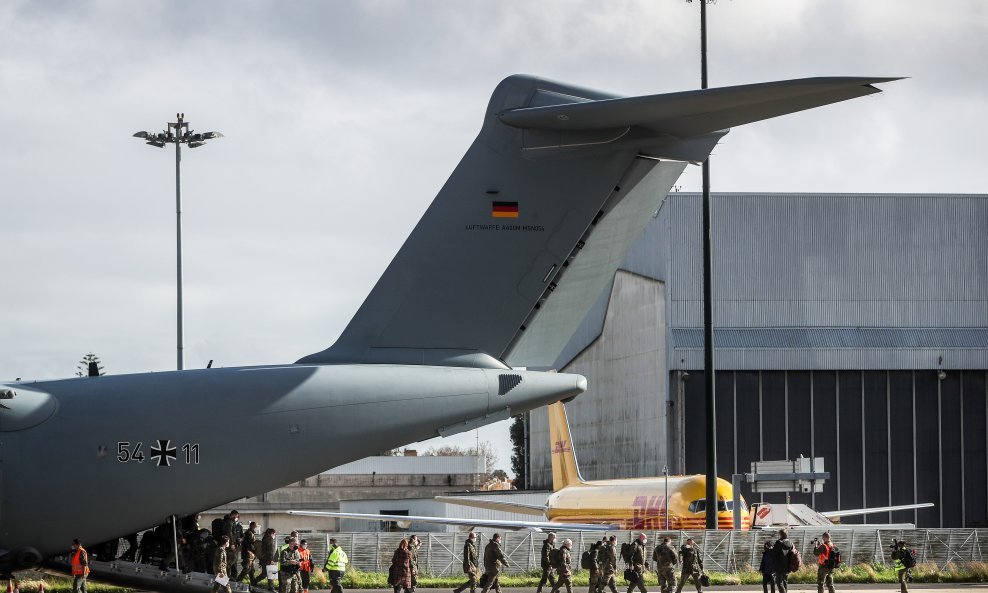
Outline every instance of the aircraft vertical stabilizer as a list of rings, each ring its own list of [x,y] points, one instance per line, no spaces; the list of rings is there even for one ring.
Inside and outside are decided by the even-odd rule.
[[[334,346],[300,359],[300,363],[383,363],[504,368],[503,362],[519,346],[511,363],[520,366],[547,366],[567,341],[688,162],[702,162],[730,127],[879,92],[872,84],[892,80],[885,78],[814,78],[628,98],[528,76],[511,76],[495,88],[480,133]],[[541,315],[555,301],[564,302],[563,311]]]
[[[579,470],[564,404],[559,401],[548,406],[551,449],[551,459],[553,479],[553,490],[558,491],[566,487],[580,484],[584,482]]]

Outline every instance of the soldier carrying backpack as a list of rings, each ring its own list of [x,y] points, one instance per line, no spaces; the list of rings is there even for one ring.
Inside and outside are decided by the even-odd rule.
[[[915,551],[907,549],[904,541],[899,541],[893,540],[893,545],[894,549],[891,556],[894,561],[894,566],[900,586],[900,593],[908,593],[907,581],[909,580],[909,575],[910,569],[916,565],[916,558]]]
[[[778,593],[787,593],[788,589],[788,574],[799,569],[801,563],[801,559],[798,552],[789,539],[787,529],[779,529],[779,538],[772,547],[773,557],[774,578]]]

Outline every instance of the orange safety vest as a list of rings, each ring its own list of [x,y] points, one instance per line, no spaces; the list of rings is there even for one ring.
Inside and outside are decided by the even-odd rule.
[[[300,554],[300,571],[310,572],[312,571],[311,554],[310,550],[306,549],[299,548],[298,550]]]
[[[822,544],[824,548],[824,552],[818,555],[818,564],[823,567],[826,563],[826,562],[829,557],[831,546],[828,544]]]
[[[89,574],[90,570],[87,563],[85,566],[82,562],[82,555],[87,553],[81,546],[71,557],[71,572],[73,576],[84,576]],[[88,560],[88,553],[87,555],[87,562]]]

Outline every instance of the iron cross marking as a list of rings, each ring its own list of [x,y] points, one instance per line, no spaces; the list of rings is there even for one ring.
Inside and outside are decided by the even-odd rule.
[[[151,447],[151,458],[157,461],[157,467],[170,467],[171,460],[177,458],[177,447],[170,447],[170,440],[164,440],[158,439],[156,447]]]

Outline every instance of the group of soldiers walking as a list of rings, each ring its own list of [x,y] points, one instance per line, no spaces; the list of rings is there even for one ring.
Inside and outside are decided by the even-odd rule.
[[[268,529],[258,539],[258,525],[253,520],[245,531],[240,525],[237,510],[224,517],[219,538],[207,571],[217,576],[212,593],[231,593],[230,582],[246,581],[256,587],[265,579],[269,591],[274,591],[274,578],[278,581],[279,593],[307,593],[314,564],[305,539],[299,539],[296,531],[285,537],[283,546],[276,546],[274,529]],[[615,535],[605,536],[580,555],[579,566],[589,571],[589,593],[617,593],[616,578],[619,557],[626,563],[624,577],[628,584],[627,593],[646,593],[645,574],[650,568],[646,551],[647,536],[642,532],[630,543],[622,544],[619,553]],[[690,536],[677,551],[669,537],[664,537],[651,554],[662,593],[680,593],[689,580],[699,593],[710,583],[704,571],[702,550]],[[477,534],[470,531],[463,547],[463,570],[468,579],[452,593],[475,593],[479,584],[483,593],[501,593],[500,574],[509,564],[501,548],[501,536],[495,532],[485,547],[481,564],[477,548]],[[800,570],[802,559],[785,529],[781,529],[775,542],[765,542],[760,567],[764,593],[788,593],[788,574]],[[573,557],[572,540],[566,539],[556,548],[556,535],[550,532],[542,545],[540,559],[542,574],[535,593],[542,593],[548,584],[552,593],[572,593]],[[393,556],[388,580],[395,593],[414,593],[417,585],[419,538],[414,534],[401,541]],[[812,552],[816,560],[818,593],[834,593],[832,572],[842,564],[840,552],[825,531],[819,540],[814,538]],[[343,593],[342,582],[349,559],[335,539],[331,538],[324,569],[328,573],[332,593]],[[908,593],[909,572],[916,564],[915,551],[908,550],[904,542],[896,541],[891,555],[902,593]],[[75,540],[70,554],[74,593],[85,593],[90,559],[79,541]],[[183,566],[188,563],[181,547],[178,555]],[[174,551],[162,563],[176,559]],[[237,571],[236,561],[239,556],[242,570]],[[681,566],[677,579],[676,567]]]
[[[645,574],[650,568],[646,550],[647,536],[642,532],[629,544],[622,544],[619,552],[614,534],[594,543],[580,556],[579,567],[589,571],[589,593],[617,593],[616,576],[619,557],[629,567],[623,572],[628,585],[627,593],[646,593]],[[667,536],[654,548],[651,557],[662,593],[680,593],[689,581],[699,593],[711,583],[704,570],[703,552],[691,536],[677,550]],[[482,575],[477,550],[477,535],[471,531],[463,547],[463,569],[468,579],[452,593],[475,593],[479,584],[483,593],[492,589],[500,593],[499,576],[508,563],[501,549],[501,537],[495,533],[484,549]],[[763,574],[763,593],[788,593],[788,574],[801,569],[802,559],[785,529],[780,529],[777,541],[765,543],[759,571]],[[540,557],[542,573],[535,593],[543,593],[548,585],[550,593],[559,593],[564,587],[567,593],[572,593],[573,556],[572,540],[566,539],[556,548],[556,535],[550,532],[543,542]],[[816,564],[818,593],[834,593],[833,572],[841,563],[841,555],[828,533],[812,541],[812,553]],[[908,572],[915,564],[915,553],[905,549],[905,543],[897,542],[892,554],[902,593],[907,593]]]
[[[233,526],[227,527],[227,522],[238,524],[239,514],[233,510],[224,521],[223,534],[213,558],[211,572],[218,577],[213,587],[213,593],[221,592],[232,593],[229,582],[241,582],[246,578],[250,585],[257,586],[266,579],[268,591],[274,591],[274,577],[278,582],[279,593],[308,593],[311,575],[315,567],[306,539],[299,539],[297,531],[292,531],[281,546],[276,547],[275,530],[269,527],[258,541],[258,525],[251,521],[242,538],[236,539],[236,530]],[[349,559],[335,539],[331,537],[324,567],[330,581],[332,593],[343,593],[342,582]],[[241,570],[237,573],[235,560],[239,557],[241,561]]]

